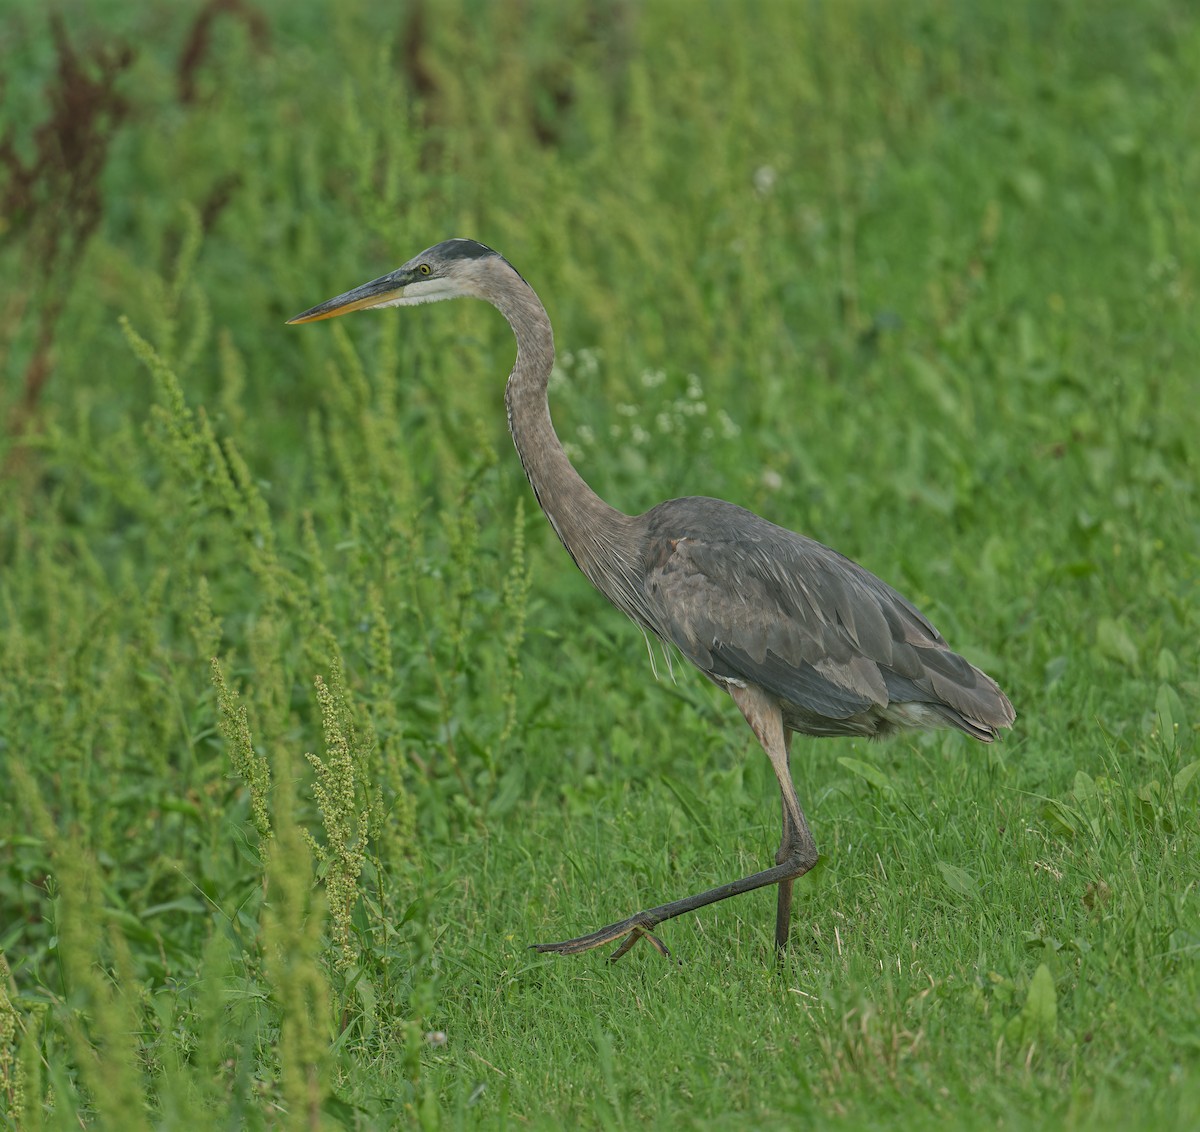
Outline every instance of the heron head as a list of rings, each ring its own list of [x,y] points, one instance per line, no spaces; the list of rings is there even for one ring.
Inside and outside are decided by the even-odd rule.
[[[406,306],[466,296],[480,297],[486,275],[495,265],[492,260],[511,267],[496,251],[474,240],[453,238],[431,247],[392,272],[328,300],[288,320],[288,325],[336,317],[353,311],[392,306]]]

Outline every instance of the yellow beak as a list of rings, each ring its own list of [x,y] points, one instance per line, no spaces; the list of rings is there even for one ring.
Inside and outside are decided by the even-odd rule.
[[[403,297],[408,280],[398,272],[393,272],[326,301],[288,320],[287,324],[292,325],[336,317],[358,310],[364,310],[396,303]]]

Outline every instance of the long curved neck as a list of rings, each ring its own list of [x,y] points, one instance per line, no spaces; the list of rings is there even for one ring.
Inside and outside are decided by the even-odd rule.
[[[632,588],[633,520],[601,499],[581,477],[568,458],[552,424],[546,391],[554,359],[553,333],[549,317],[535,292],[515,272],[500,285],[487,288],[483,296],[500,310],[512,328],[517,342],[516,360],[505,390],[510,432],[535,496],[563,545],[589,580],[624,612],[638,620],[636,595]]]

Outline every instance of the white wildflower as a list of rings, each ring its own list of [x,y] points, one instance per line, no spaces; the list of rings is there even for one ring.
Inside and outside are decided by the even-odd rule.
[[[756,191],[761,197],[769,194],[777,182],[778,176],[776,169],[770,165],[762,165],[753,172],[753,183]]]

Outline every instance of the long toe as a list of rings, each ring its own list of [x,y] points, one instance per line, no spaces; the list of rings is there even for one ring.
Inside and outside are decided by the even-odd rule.
[[[657,924],[643,912],[628,919],[608,926],[590,934],[562,942],[532,945],[533,949],[541,953],[577,954],[621,940],[620,946],[610,958],[614,961],[626,954],[639,938],[646,937],[660,954],[669,957],[669,950],[649,930]]]
[[[635,928],[628,935],[617,950],[609,957],[609,961],[614,963],[626,954],[639,940],[644,938],[652,946],[665,958],[670,958],[670,951],[662,941],[648,930],[641,928]]]

